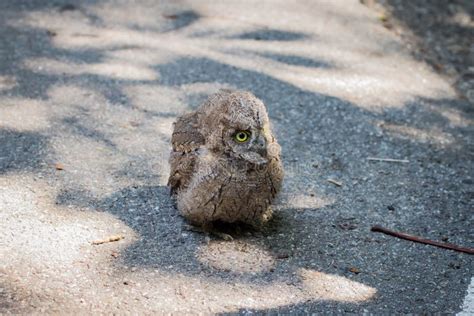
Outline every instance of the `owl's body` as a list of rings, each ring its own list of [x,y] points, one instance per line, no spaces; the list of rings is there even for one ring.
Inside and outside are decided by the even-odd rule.
[[[216,221],[229,222],[243,222],[257,227],[272,217],[271,203],[280,189],[283,178],[283,170],[280,158],[280,147],[271,133],[266,109],[262,102],[249,92],[222,90],[211,97],[194,112],[183,115],[177,119],[172,136],[172,150],[170,158],[171,171],[169,181],[172,191],[175,195],[178,209],[182,215],[194,225],[205,226]]]

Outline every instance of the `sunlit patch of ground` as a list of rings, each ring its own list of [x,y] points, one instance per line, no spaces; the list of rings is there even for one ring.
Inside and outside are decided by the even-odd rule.
[[[115,79],[123,79],[134,80],[151,81],[157,79],[157,74],[147,67],[143,67],[136,64],[113,60],[105,61],[101,63],[93,64],[89,63],[85,64],[76,64],[66,63],[52,59],[35,59],[33,60],[28,60],[24,63],[26,68],[39,73],[59,75],[85,75],[83,74],[102,76]]]
[[[50,125],[49,121],[50,115],[47,104],[43,101],[32,99],[11,97],[13,98],[2,98],[2,106],[0,106],[0,128],[9,128],[21,131],[36,131],[48,128]]]
[[[424,143],[431,143],[435,145],[440,145],[440,146],[452,144],[454,140],[453,136],[446,132],[444,132],[440,129],[435,128],[428,130],[424,130],[413,127],[393,124],[384,124],[383,127],[389,134],[395,136]]]
[[[324,197],[319,194],[315,193],[301,194],[294,194],[288,193],[281,198],[282,204],[286,207],[298,209],[319,209],[325,207],[334,203],[335,202],[334,198]],[[283,206],[279,206],[280,209]]]
[[[300,275],[303,281],[303,289],[311,296],[323,298],[327,300],[346,302],[359,302],[367,300],[373,297],[377,291],[372,287],[353,281],[341,276],[328,274],[316,271],[304,269],[300,269]]]
[[[254,245],[243,242],[235,242],[231,243],[223,242],[214,242],[207,245],[201,246],[198,251],[197,254],[199,261],[215,269],[235,273],[246,273],[255,274],[264,271],[268,271],[275,265],[275,258],[269,253]]]

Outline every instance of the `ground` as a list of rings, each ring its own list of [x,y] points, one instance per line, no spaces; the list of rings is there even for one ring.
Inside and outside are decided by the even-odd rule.
[[[374,224],[468,247],[474,246],[473,215],[474,179],[473,110],[468,81],[454,77],[463,64],[472,73],[465,60],[455,61],[453,73],[443,54],[423,55],[425,34],[403,19],[403,1],[387,1],[372,6],[362,1],[255,1],[155,1],[0,1],[0,268],[0,313],[88,313],[117,314],[191,313],[218,314],[259,312],[458,313],[468,305],[467,291],[474,269],[471,255],[405,241],[369,231]],[[224,87],[250,90],[265,102],[282,151],[286,174],[284,188],[275,206],[275,219],[262,231],[241,231],[233,241],[224,241],[191,231],[177,213],[166,186],[172,124],[176,116],[198,106],[208,95]],[[460,6],[445,18],[472,31],[472,16]],[[119,241],[95,245],[91,242],[118,235],[124,237]],[[409,162],[369,161],[369,157],[403,159]]]

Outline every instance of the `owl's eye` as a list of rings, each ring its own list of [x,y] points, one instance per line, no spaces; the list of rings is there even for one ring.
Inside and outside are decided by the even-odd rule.
[[[234,138],[237,142],[242,143],[248,141],[250,137],[250,132],[248,131],[238,131],[234,134]]]

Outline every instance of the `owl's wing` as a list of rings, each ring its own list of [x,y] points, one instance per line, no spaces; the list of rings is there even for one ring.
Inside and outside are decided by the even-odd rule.
[[[198,115],[197,112],[186,114],[178,118],[174,125],[171,141],[173,150],[172,150],[170,158],[170,176],[168,182],[168,184],[171,188],[172,193],[184,188],[187,186],[193,174],[197,156],[196,150],[205,143],[205,139],[199,131]]]

